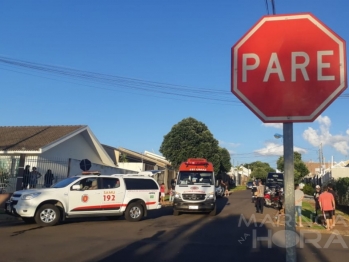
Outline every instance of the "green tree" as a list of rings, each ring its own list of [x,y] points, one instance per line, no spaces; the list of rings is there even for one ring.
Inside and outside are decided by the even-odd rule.
[[[252,170],[254,171],[251,171],[251,175],[250,176],[255,178],[258,179],[266,179],[268,173],[267,170],[261,167],[257,167]]]
[[[275,172],[275,169],[271,168],[273,167],[270,167],[269,163],[258,161],[257,161],[247,164],[244,165],[245,167],[251,169],[251,173],[252,172],[257,168],[260,168],[265,170],[267,173],[271,172]]]
[[[128,156],[124,153],[121,153],[119,157],[119,162],[125,163],[128,162],[127,157]]]
[[[247,168],[251,169],[251,175],[249,176],[259,179],[266,179],[268,173],[271,172],[275,172],[275,169],[271,168],[269,164],[264,162],[258,161],[253,162],[248,164],[243,165]]]
[[[302,178],[308,174],[309,174],[309,171],[305,164],[302,160],[301,154],[297,152],[294,152],[294,178],[295,182],[300,182]],[[277,161],[277,169],[284,171],[284,158],[282,155]]]
[[[224,173],[229,172],[232,166],[231,161],[231,159],[229,151],[225,148],[219,148],[220,156],[220,164],[218,173]]]
[[[205,124],[193,118],[189,117],[184,119],[173,126],[169,133],[165,135],[159,150],[167,160],[169,160],[174,167],[178,168],[181,162],[185,161],[189,158],[204,158],[213,163],[216,172],[217,174],[220,168],[221,158],[220,150],[218,144],[218,142],[213,136]]]

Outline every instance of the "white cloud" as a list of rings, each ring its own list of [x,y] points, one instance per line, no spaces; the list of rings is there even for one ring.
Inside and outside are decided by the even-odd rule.
[[[271,142],[266,142],[264,148],[253,151],[258,155],[265,156],[282,156],[284,152],[283,151],[283,145],[278,144]],[[304,154],[308,152],[304,149],[298,147],[294,147],[294,151],[300,153],[300,154]]]
[[[263,126],[267,127],[271,127],[279,129],[282,129],[283,127],[283,123],[262,123]]]
[[[233,148],[236,148],[240,146],[242,144],[236,143],[228,143],[229,146]]]
[[[319,128],[320,129],[316,130],[310,127],[303,132],[303,138],[307,141],[312,145],[318,147],[321,143],[323,146],[327,145],[334,148],[337,151],[344,155],[348,155],[349,149],[349,130],[346,130],[346,135],[332,135],[330,132],[331,121],[329,117],[325,116],[324,117],[320,115],[316,120],[319,124]]]
[[[227,149],[230,154],[233,155],[231,154],[236,154],[236,151],[232,150],[240,146],[242,144],[230,142],[226,142],[221,140],[219,140],[219,146]]]

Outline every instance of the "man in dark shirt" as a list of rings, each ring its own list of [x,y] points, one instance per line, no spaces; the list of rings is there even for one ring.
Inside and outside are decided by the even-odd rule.
[[[316,224],[317,224],[318,220],[318,212],[319,210],[321,215],[321,212],[319,202],[319,197],[321,193],[321,189],[319,185],[316,185],[316,190],[313,195],[315,202],[315,217],[313,217],[313,223]]]
[[[172,190],[175,190],[176,183],[176,179],[172,179],[171,182],[171,186]]]
[[[336,193],[333,189],[333,185],[331,184],[332,183],[328,184],[328,192],[332,194],[335,201],[336,199]],[[333,210],[332,221],[333,221],[332,226],[334,227],[336,222],[335,217],[335,209]]]

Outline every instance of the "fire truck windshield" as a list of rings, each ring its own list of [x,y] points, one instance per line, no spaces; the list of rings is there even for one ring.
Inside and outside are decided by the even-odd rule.
[[[179,174],[177,183],[179,184],[177,185],[187,185],[200,184],[205,185],[203,184],[209,185],[213,185],[214,178],[213,177],[213,173],[211,172],[199,172],[185,171],[181,171]]]

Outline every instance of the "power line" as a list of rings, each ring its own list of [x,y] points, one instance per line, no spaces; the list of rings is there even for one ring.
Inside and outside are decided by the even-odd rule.
[[[275,3],[274,0],[271,0],[272,10],[274,16],[276,13],[275,7]]]
[[[182,100],[193,99],[200,101],[200,100],[241,106],[243,104],[233,96],[230,91],[218,89],[196,88],[183,85],[178,85],[138,79],[98,73],[57,66],[36,63],[4,57],[0,56],[0,63],[9,68],[0,68],[0,69],[28,75],[32,75],[48,79],[52,79],[52,78],[48,76],[54,75],[65,78],[89,83],[85,84],[78,83],[78,85],[82,85],[105,90],[112,91],[130,92],[130,91],[143,92],[143,94],[154,96],[159,95],[163,95],[172,99]],[[349,93],[342,93],[339,98],[348,99],[349,97]],[[40,75],[36,75],[26,72],[18,71],[18,69],[26,71],[33,71],[38,73]],[[91,83],[110,87],[91,86]],[[57,81],[62,81],[62,79],[53,79]]]
[[[137,91],[155,93],[170,96],[177,96],[196,99],[201,99],[221,102],[239,105],[242,103],[236,99],[231,93],[225,90],[214,89],[196,88],[186,86],[150,81],[104,74],[56,66],[35,63],[26,61],[18,60],[2,57],[0,57],[0,63],[10,68],[2,68],[2,69],[19,73],[23,73],[12,68],[19,68],[26,71],[27,70],[39,73],[38,77],[46,76],[47,74],[51,75],[55,75],[66,78],[92,83],[107,85],[116,88],[124,87],[127,89],[132,89]]]
[[[276,12],[275,9],[275,4],[274,0],[270,0],[271,1],[271,5],[272,13],[274,16]],[[265,4],[267,12],[268,16],[269,14],[269,6],[268,2],[269,0],[265,0]]]
[[[269,15],[269,11],[268,0],[265,0],[265,3],[268,16]]]

